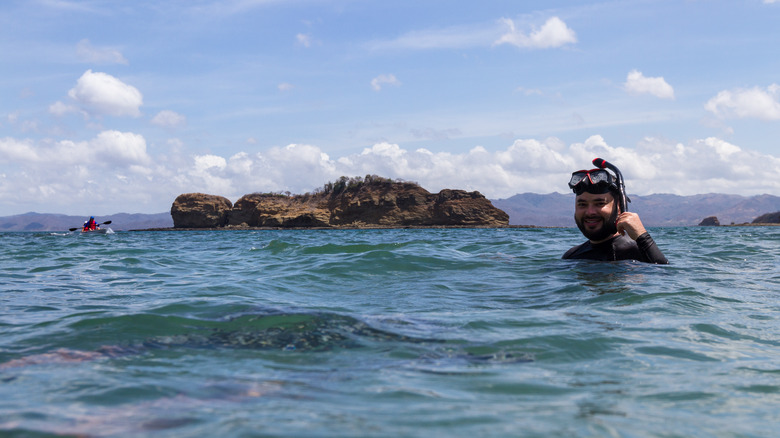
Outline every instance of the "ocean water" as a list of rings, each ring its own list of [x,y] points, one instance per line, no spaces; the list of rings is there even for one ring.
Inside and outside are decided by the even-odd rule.
[[[317,437],[504,437],[508,436],[569,437],[774,437],[780,423],[780,227],[654,228],[650,232],[672,264],[664,266],[627,262],[561,261],[562,252],[584,240],[577,229],[332,230],[170,232],[128,232],[91,236],[63,233],[0,233],[0,436],[72,436],[233,437],[264,436]]]

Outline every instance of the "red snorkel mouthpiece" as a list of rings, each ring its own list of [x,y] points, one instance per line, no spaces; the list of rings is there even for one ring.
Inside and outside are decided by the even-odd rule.
[[[601,158],[594,158],[592,162],[596,167],[601,168],[614,168],[614,166],[609,163],[605,160]]]

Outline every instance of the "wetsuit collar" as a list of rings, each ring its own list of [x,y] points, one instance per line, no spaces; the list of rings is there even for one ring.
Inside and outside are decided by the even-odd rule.
[[[592,245],[600,245],[608,243],[620,236],[621,234],[616,232],[616,233],[602,240],[595,242],[591,240],[589,240]]]

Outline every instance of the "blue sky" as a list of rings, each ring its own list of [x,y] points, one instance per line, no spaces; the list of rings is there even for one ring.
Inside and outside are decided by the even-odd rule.
[[[568,176],[598,156],[613,162],[623,170],[629,194],[674,193],[780,194],[780,7],[780,0],[526,1],[489,1],[483,2],[334,0],[117,1],[13,0],[0,3],[0,216],[34,211],[73,214],[150,213],[167,211],[177,194],[200,191],[233,199],[252,192],[309,192],[341,176],[377,175],[417,182],[432,192],[445,188],[477,190],[494,200],[526,192],[567,192]]]

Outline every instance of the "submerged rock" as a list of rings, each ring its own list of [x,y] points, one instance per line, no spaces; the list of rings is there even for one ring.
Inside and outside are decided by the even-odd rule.
[[[460,360],[475,364],[532,362],[533,355],[520,351],[506,350],[502,345],[482,344],[472,344],[457,340],[417,337],[375,327],[350,316],[330,313],[271,313],[240,315],[220,322],[204,321],[197,323],[190,321],[183,325],[188,331],[171,330],[178,333],[154,336],[141,341],[115,345],[104,345],[94,350],[85,351],[62,348],[48,352],[21,357],[0,364],[0,372],[30,366],[87,362],[142,354],[149,351],[189,348],[204,349],[248,349],[262,351],[290,353],[313,353],[344,349],[376,348],[383,352],[392,348],[403,352],[409,360],[416,360],[422,363],[456,363]]]

